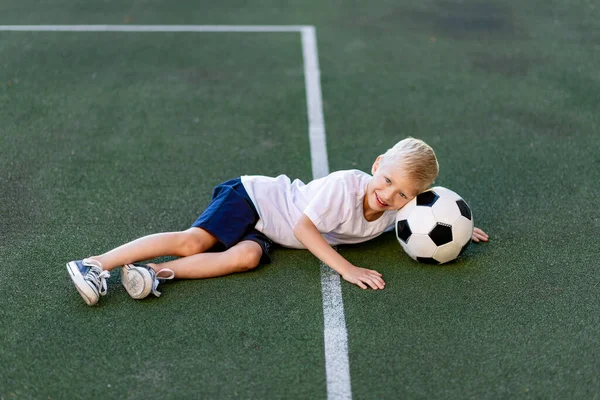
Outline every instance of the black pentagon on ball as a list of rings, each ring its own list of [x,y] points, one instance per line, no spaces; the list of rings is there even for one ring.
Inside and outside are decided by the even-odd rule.
[[[407,220],[402,220],[397,222],[397,235],[399,239],[406,243],[411,235],[412,235],[412,232],[409,225]]]
[[[461,213],[461,215],[470,220],[472,219],[472,215],[471,210],[467,203],[463,200],[461,199],[456,201],[458,207]]]
[[[438,223],[431,231],[429,234],[429,236],[436,245],[440,246],[450,242],[453,240],[452,229],[450,225]]]
[[[417,206],[424,206],[431,207],[436,202],[439,197],[434,191],[430,190],[419,194],[417,195],[416,200]]]
[[[421,263],[436,265],[440,264],[438,261],[433,258],[425,257],[417,257],[417,261]]]

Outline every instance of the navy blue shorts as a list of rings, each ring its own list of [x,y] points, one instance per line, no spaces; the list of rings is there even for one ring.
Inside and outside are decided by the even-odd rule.
[[[243,240],[250,240],[259,244],[263,251],[260,264],[270,263],[270,250],[273,243],[265,235],[254,228],[260,218],[239,177],[235,178],[219,185],[214,189],[212,201],[204,211],[192,225],[194,227],[202,228],[217,238],[219,242],[211,251],[225,251]]]

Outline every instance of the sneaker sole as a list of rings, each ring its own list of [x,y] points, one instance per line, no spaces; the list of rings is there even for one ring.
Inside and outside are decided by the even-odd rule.
[[[86,303],[91,306],[96,304],[99,299],[99,295],[94,290],[87,282],[82,275],[76,263],[74,262],[70,262],[66,264],[67,269],[72,280],[75,285],[77,290]]]
[[[121,281],[127,292],[133,299],[142,299],[148,296],[151,292],[153,280],[149,272],[146,269],[132,268],[125,266],[121,270]]]

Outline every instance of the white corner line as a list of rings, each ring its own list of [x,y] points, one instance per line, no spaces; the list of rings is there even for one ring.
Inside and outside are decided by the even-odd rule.
[[[52,31],[56,32],[65,31],[92,32],[304,32],[305,29],[315,29],[309,26],[261,25],[0,25],[0,31]]]
[[[323,302],[325,362],[327,385],[327,400],[348,400],[352,398],[349,364],[347,329],[345,319],[340,278],[339,274],[321,262],[320,267]],[[321,178],[329,174],[325,127],[324,123],[318,54],[315,27],[304,27],[302,31],[302,40],[304,63],[309,130],[312,171],[314,179]]]

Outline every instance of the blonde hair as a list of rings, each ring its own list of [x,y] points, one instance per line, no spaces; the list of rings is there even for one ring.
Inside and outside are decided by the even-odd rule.
[[[388,150],[381,156],[380,165],[393,165],[399,169],[408,177],[413,180],[420,193],[428,189],[438,176],[439,170],[439,165],[433,149],[422,140],[409,137],[402,140]]]

